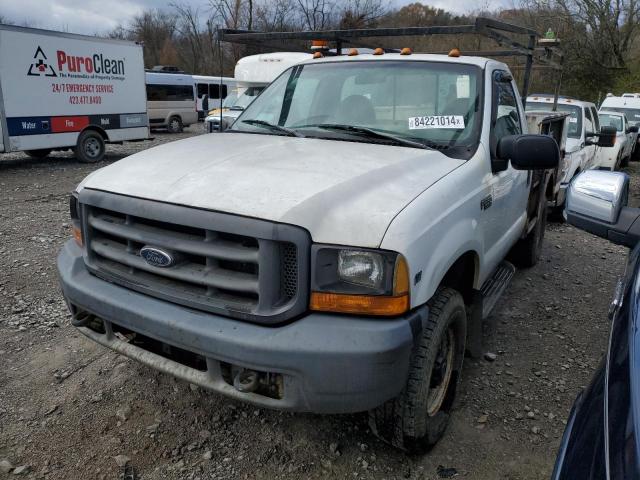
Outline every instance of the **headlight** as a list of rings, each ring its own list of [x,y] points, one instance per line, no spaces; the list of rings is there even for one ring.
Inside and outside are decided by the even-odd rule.
[[[83,243],[81,226],[79,202],[77,194],[74,192],[70,197],[69,203],[71,223],[72,227],[72,233],[73,237],[78,245],[82,247]]]
[[[316,245],[312,249],[312,278],[310,307],[312,310],[371,315],[384,315],[391,316],[405,313],[409,308],[409,272],[406,261],[403,256],[395,252],[369,249],[358,249]]]
[[[377,289],[382,287],[384,278],[384,263],[382,255],[373,252],[363,251],[340,250],[338,254],[338,274],[341,280],[354,284]]]

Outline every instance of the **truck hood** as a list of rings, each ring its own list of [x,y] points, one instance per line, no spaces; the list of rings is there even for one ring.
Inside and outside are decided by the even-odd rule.
[[[378,247],[392,219],[418,195],[465,161],[450,158],[437,151],[386,145],[255,134],[225,133],[206,135],[170,143],[143,151],[97,171],[87,177],[77,189],[88,188],[146,199],[270,220],[301,226],[310,232],[314,241],[373,247]]]

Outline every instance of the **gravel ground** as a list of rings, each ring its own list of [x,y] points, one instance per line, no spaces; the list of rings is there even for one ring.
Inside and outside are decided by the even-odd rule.
[[[0,156],[0,359],[0,477],[21,478],[5,471],[14,466],[21,477],[56,479],[118,479],[124,470],[119,465],[128,458],[138,479],[232,479],[313,478],[438,479],[456,475],[474,479],[548,479],[569,410],[577,393],[587,384],[606,347],[609,327],[606,314],[617,277],[622,274],[627,250],[565,225],[549,224],[541,262],[534,269],[519,271],[495,310],[485,338],[487,349],[497,355],[495,361],[467,359],[454,417],[444,439],[426,456],[406,456],[371,437],[365,415],[321,416],[267,411],[232,401],[181,382],[140,365],[90,342],[72,328],[57,283],[54,258],[69,234],[68,194],[87,173],[143,148],[201,132],[198,125],[181,135],[157,134],[155,141],[108,147],[108,158],[99,165],[81,165],[65,152],[37,161],[20,154]],[[629,167],[637,193],[637,163]]]

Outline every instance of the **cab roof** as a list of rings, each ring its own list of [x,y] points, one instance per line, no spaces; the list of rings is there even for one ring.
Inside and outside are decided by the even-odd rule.
[[[346,55],[334,56],[330,56],[319,58],[313,58],[300,63],[306,64],[344,62],[371,61],[410,61],[437,62],[473,65],[481,68],[485,68],[488,62],[501,63],[484,57],[459,55],[459,57],[451,57],[447,55],[437,54],[421,54],[419,53],[404,55],[397,53],[386,53],[379,55],[364,53],[352,56]]]
[[[595,104],[591,102],[576,99],[567,97],[558,97],[558,105],[576,105],[584,107],[588,107],[595,106]],[[551,94],[540,94],[536,95],[529,95],[527,98],[527,102],[533,102],[548,103],[552,104],[554,101],[554,96]]]

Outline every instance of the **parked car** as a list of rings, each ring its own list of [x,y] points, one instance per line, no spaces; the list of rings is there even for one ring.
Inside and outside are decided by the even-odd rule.
[[[607,95],[600,107],[601,110],[614,111],[625,113],[631,125],[640,127],[640,94],[630,93],[626,93],[621,96]],[[633,159],[636,160],[640,152],[640,148],[635,148]],[[640,135],[636,133],[636,144],[640,142]]]
[[[580,228],[618,244],[631,248],[623,278],[619,281],[610,308],[609,315],[612,321],[608,349],[589,386],[579,394],[570,414],[560,447],[552,477],[553,480],[589,479],[594,480],[623,480],[640,478],[640,392],[637,382],[640,377],[638,354],[640,350],[640,246],[640,209],[627,206],[629,179],[624,172],[589,171],[578,176],[569,189],[566,213],[568,222]]]
[[[620,112],[601,110],[597,113],[602,126],[609,126],[616,129],[616,135],[614,145],[611,147],[601,149],[598,168],[614,171],[627,165],[633,154],[636,144],[635,140],[638,130],[638,126],[631,126],[628,121],[626,114]]]
[[[557,111],[570,113],[565,155],[565,168],[558,195],[550,203],[551,210],[556,216],[560,215],[563,209],[566,196],[566,190],[573,178],[581,172],[598,166],[598,157],[599,149],[594,135],[600,132],[600,126],[596,108],[593,103],[560,96],[557,103]],[[554,102],[554,96],[549,94],[534,94],[527,97],[526,110],[530,112],[541,110],[545,111],[552,109]]]

